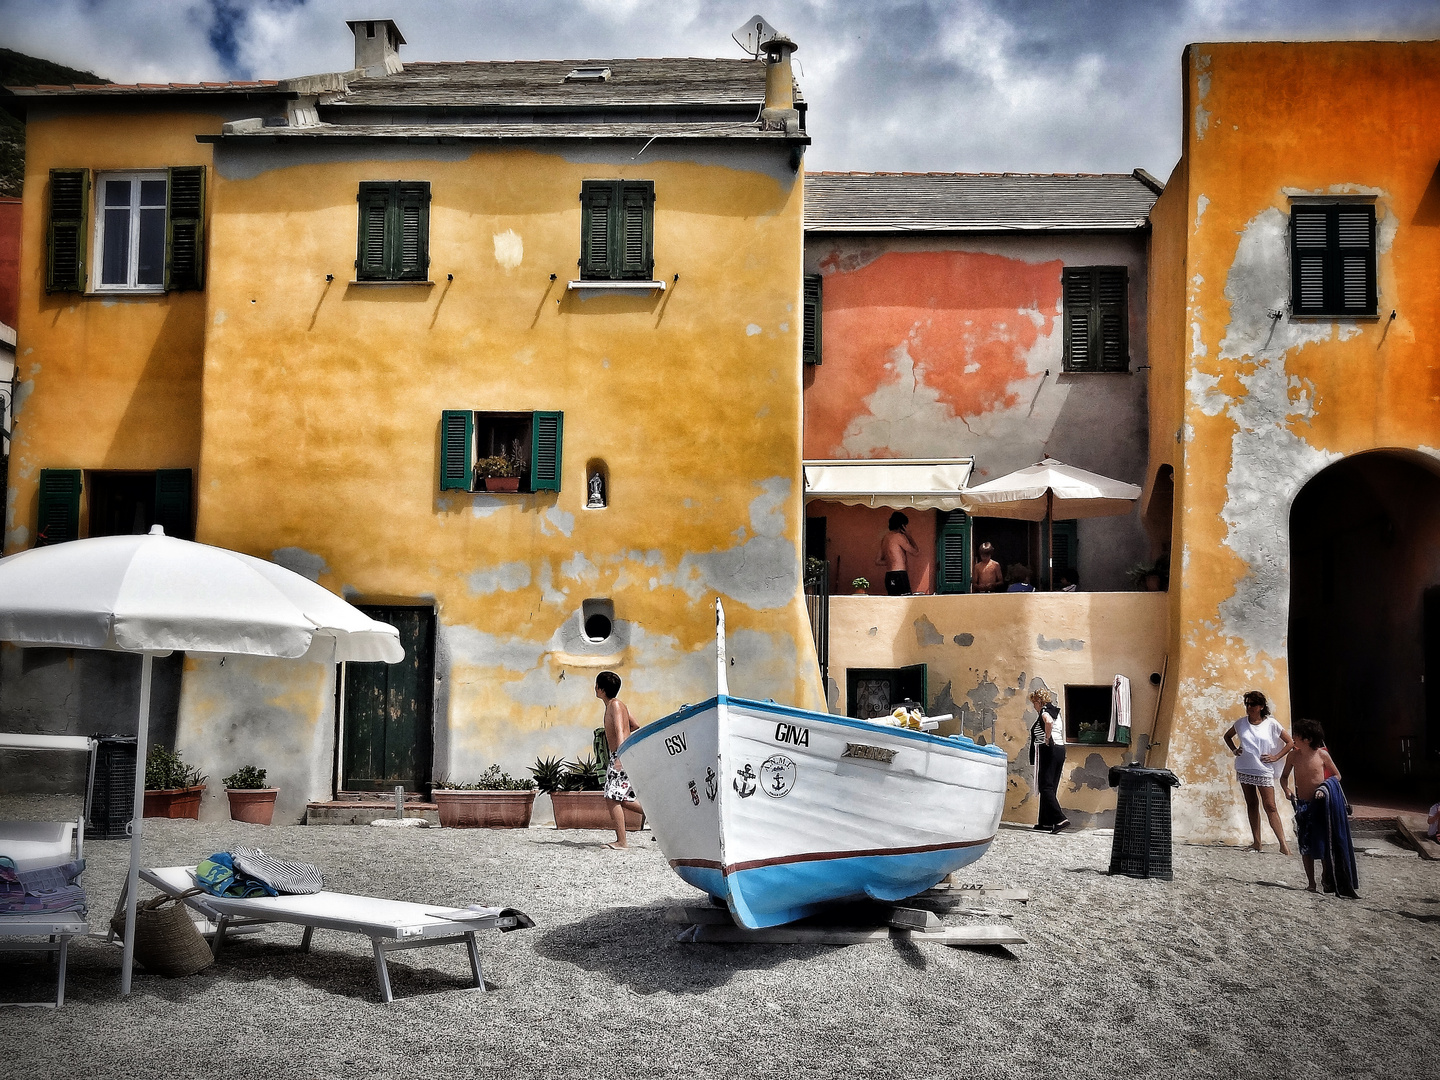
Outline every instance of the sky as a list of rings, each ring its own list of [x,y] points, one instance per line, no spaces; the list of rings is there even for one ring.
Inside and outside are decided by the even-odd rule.
[[[1123,172],[1142,166],[1164,180],[1179,156],[1182,48],[1194,41],[1440,38],[1440,0],[748,0],[286,0],[0,0],[0,45],[128,83],[284,77],[350,68],[354,52],[345,19],[393,17],[407,41],[401,60],[580,59],[643,56],[741,57],[730,34],[757,12],[799,44],[795,70],[809,105],[807,170]]]

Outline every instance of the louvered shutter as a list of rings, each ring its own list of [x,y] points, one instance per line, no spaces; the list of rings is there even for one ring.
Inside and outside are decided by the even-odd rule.
[[[203,166],[172,168],[168,170],[167,198],[165,286],[167,290],[193,290],[202,288],[204,269],[203,224],[205,170]]]
[[[442,413],[441,428],[441,453],[440,490],[471,490],[473,483],[474,414],[468,410],[447,410]]]
[[[1061,573],[1068,570],[1073,576],[1078,566],[1078,531],[1077,524],[1074,520],[1055,521],[1047,533],[1053,537],[1051,552],[1051,578],[1050,585],[1052,589],[1058,587],[1058,580]]]
[[[1062,273],[1062,283],[1064,334],[1064,370],[1069,371],[1086,371],[1096,369],[1095,356],[1092,348],[1093,314],[1095,295],[1093,267],[1065,267]]]
[[[806,275],[804,279],[803,298],[803,324],[802,357],[804,363],[818,365],[822,362],[821,346],[822,338],[822,306],[823,280],[820,275]]]
[[[1292,310],[1296,315],[1324,316],[1374,316],[1377,312],[1375,210],[1371,204],[1341,204],[1337,205],[1296,205],[1291,215],[1292,275]]]
[[[1375,211],[1372,205],[1342,205],[1336,208],[1337,229],[1338,310],[1347,315],[1375,315],[1377,311],[1377,295],[1375,275]]]
[[[390,262],[387,249],[387,221],[391,205],[394,184],[366,182],[361,184],[358,196],[359,206],[359,231],[356,267],[358,280],[385,280],[389,275]]]
[[[1326,290],[1325,286],[1329,223],[1329,215],[1324,207],[1295,207],[1292,213],[1291,227],[1292,237],[1292,310],[1297,314],[1320,314],[1326,311]]]
[[[582,240],[580,266],[582,280],[607,280],[612,277],[610,236],[611,230],[611,211],[615,201],[617,184],[601,181],[585,181],[582,185]]]
[[[617,277],[629,280],[650,280],[653,275],[653,183],[623,183],[617,236],[620,257]]]
[[[963,510],[953,510],[942,515],[937,545],[937,591],[941,593],[964,593],[970,591],[971,565],[971,525],[969,517]]]
[[[429,183],[406,183],[397,185],[390,218],[395,237],[389,271],[391,278],[424,280],[428,272],[428,226],[430,195]]]
[[[1104,371],[1127,371],[1129,365],[1128,346],[1127,271],[1125,267],[1096,267],[1094,271],[1096,302],[1092,317],[1098,332],[1092,335],[1092,348],[1098,359],[1098,369]]]
[[[168,536],[189,540],[193,539],[192,512],[192,471],[188,469],[174,469],[156,471],[155,504],[155,522],[161,525]]]
[[[50,292],[84,291],[85,286],[85,228],[90,180],[89,170],[51,170],[50,179],[46,290]]]
[[[79,505],[82,483],[80,470],[41,469],[39,485],[39,506],[36,547],[74,540],[79,537]]]
[[[532,448],[530,474],[530,487],[532,491],[551,490],[557,492],[561,490],[563,435],[563,414],[559,412],[535,412],[532,417]]]

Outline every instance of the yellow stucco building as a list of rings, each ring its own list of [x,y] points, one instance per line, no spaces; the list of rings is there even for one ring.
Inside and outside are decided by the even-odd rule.
[[[154,523],[289,566],[401,627],[408,660],[391,668],[190,657],[170,673],[176,745],[213,778],[254,761],[283,788],[279,819],[299,820],[306,802],[333,792],[471,779],[493,761],[516,773],[539,756],[587,753],[599,713],[592,684],[602,668],[620,673],[631,709],[644,721],[713,692],[713,599],[726,601],[735,691],[816,708],[822,701],[799,579],[802,497],[799,489],[803,111],[783,48],[764,59],[401,64],[394,23],[355,22],[356,70],[278,83],[203,87],[35,88],[7,102],[29,121],[18,406],[5,550]],[[72,729],[92,731],[123,715],[129,680],[123,658],[3,651],[6,711],[21,718],[60,708]],[[89,700],[60,697],[76,683],[93,687]],[[215,784],[206,813],[225,813]]]

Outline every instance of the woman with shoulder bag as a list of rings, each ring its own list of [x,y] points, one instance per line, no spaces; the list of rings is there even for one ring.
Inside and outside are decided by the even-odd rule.
[[[1031,760],[1036,763],[1036,783],[1040,799],[1039,821],[1033,828],[1058,833],[1071,824],[1059,804],[1057,792],[1066,757],[1063,721],[1052,691],[1044,688],[1031,692],[1030,701],[1037,714],[1037,718],[1031,729]]]

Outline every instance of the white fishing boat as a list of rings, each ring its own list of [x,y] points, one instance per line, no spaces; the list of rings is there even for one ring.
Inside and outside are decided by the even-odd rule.
[[[667,860],[682,879],[726,904],[739,924],[756,929],[794,921],[836,901],[870,898],[893,902],[919,893],[982,856],[996,837],[1006,790],[1007,754],[958,735],[950,737],[728,695],[723,609],[717,601],[717,695],[644,726],[625,741],[618,751]]]

